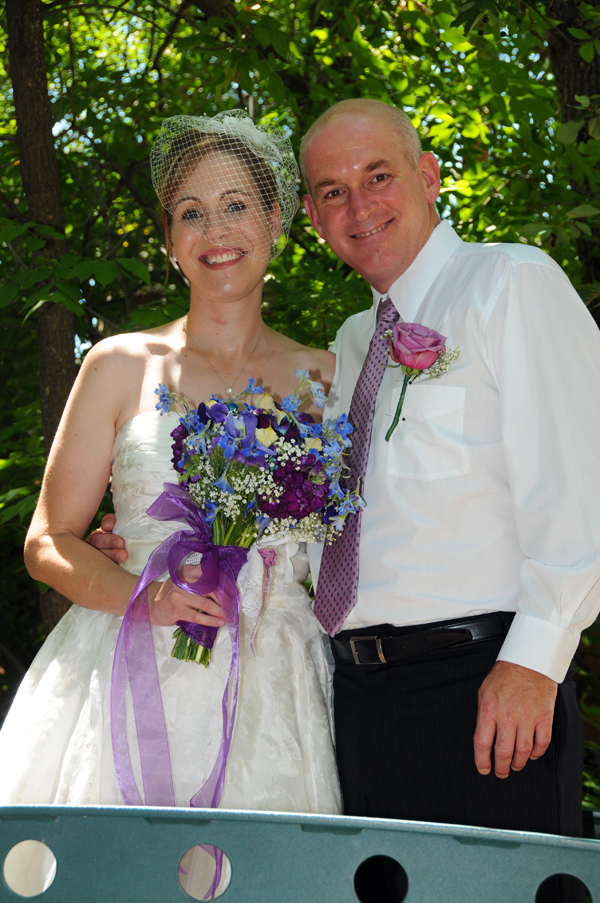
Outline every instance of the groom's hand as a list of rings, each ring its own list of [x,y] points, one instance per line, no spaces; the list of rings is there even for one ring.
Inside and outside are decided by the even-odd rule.
[[[557,689],[557,683],[543,674],[509,662],[498,661],[480,687],[477,724],[474,736],[475,765],[481,774],[486,775],[492,771],[492,747],[495,775],[500,778],[507,778],[511,770],[518,771],[524,767],[529,759],[535,760],[544,754],[550,742]]]
[[[114,513],[107,513],[102,518],[101,523],[101,527],[88,535],[86,541],[95,548],[100,551],[116,563],[121,563],[126,561],[129,557],[125,546],[125,540],[112,532],[116,522],[116,517]]]

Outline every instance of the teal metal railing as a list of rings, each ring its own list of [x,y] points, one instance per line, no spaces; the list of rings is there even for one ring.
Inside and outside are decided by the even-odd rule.
[[[180,903],[189,899],[178,883],[178,866],[183,853],[196,844],[213,844],[225,852],[231,864],[231,882],[219,901],[234,903],[355,903],[354,874],[362,862],[373,855],[387,855],[401,864],[408,876],[406,903],[534,903],[538,887],[547,877],[564,872],[577,877],[586,885],[595,903],[600,903],[600,839],[570,839],[547,835],[445,825],[372,819],[249,812],[125,807],[56,807],[26,806],[0,808],[0,868],[13,846],[26,839],[46,843],[57,859],[55,880],[38,900],[46,903],[116,903],[134,901],[146,903]],[[7,886],[3,876],[0,880],[0,903],[23,900]],[[600,836],[600,820],[596,817],[596,832]]]

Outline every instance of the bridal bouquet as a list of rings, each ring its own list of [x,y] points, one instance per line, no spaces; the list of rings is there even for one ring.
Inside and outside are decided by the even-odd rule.
[[[193,409],[181,398],[161,384],[155,392],[160,398],[156,406],[161,413],[167,413],[175,403],[180,409],[179,424],[172,433],[173,463],[180,485],[210,531],[210,541],[213,547],[247,549],[258,539],[284,536],[296,541],[332,541],[343,528],[347,516],[365,505],[358,493],[340,488],[344,455],[351,444],[349,436],[353,429],[344,413],[337,421],[315,422],[312,416],[300,410],[303,403],[311,397],[319,408],[326,401],[321,384],[311,381],[307,370],[297,370],[297,390],[278,404],[252,378],[239,401],[225,401],[214,396]],[[176,658],[208,665],[217,630],[180,620],[174,635],[176,641],[172,654]],[[211,564],[203,555],[203,572]]]

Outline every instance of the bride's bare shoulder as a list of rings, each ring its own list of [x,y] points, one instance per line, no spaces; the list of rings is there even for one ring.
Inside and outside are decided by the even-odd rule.
[[[332,382],[335,370],[335,355],[329,351],[300,344],[294,340],[279,333],[274,333],[281,350],[293,361],[295,369],[308,369],[312,378],[322,382],[327,389]]]
[[[145,359],[151,355],[165,355],[177,350],[181,344],[182,320],[177,320],[155,328],[128,333],[120,333],[103,339],[92,347],[86,355],[86,361],[98,363],[123,363],[139,361]]]

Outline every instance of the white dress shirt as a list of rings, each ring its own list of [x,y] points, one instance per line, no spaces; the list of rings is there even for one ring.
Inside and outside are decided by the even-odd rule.
[[[463,243],[448,223],[441,222],[409,269],[393,284],[388,293],[403,320],[433,328],[447,337],[447,347],[461,346],[460,358],[439,380],[421,379],[408,387],[400,421],[389,443],[384,438],[398,401],[404,374],[400,369],[387,369],[378,394],[364,492],[357,603],[342,629],[380,624],[409,625],[504,610],[517,612],[499,657],[562,680],[577,646],[581,630],[594,621],[600,602],[600,333],[563,271],[544,252],[526,245]],[[337,353],[336,371],[325,414],[333,418],[348,408],[373,332],[380,295],[374,291],[374,308],[347,319],[331,349]]]

